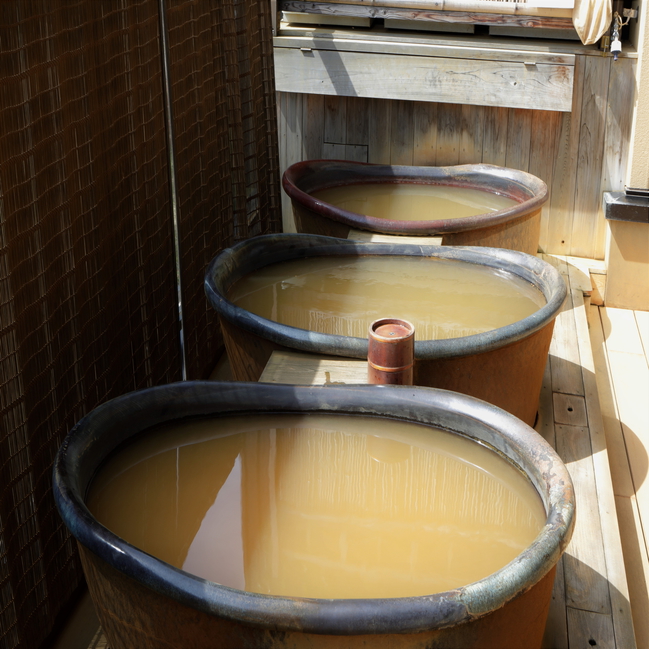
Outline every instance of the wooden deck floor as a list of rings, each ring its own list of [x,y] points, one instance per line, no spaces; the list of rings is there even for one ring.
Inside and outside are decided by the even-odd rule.
[[[537,430],[555,446],[569,468],[576,487],[578,515],[574,538],[560,564],[543,649],[587,649],[591,647],[625,649],[649,647],[649,552],[643,525],[649,526],[649,484],[646,480],[649,448],[649,313],[611,309],[590,305],[588,261],[546,257],[564,276],[571,290],[556,325],[541,398]],[[290,366],[301,383],[352,382],[365,371],[361,360],[353,370],[343,362],[314,364],[298,354],[270,362],[265,380],[275,381]],[[89,649],[107,648],[100,632],[93,636]],[[55,645],[55,649],[69,649],[72,645]],[[227,378],[227,371],[220,370],[219,378]]]

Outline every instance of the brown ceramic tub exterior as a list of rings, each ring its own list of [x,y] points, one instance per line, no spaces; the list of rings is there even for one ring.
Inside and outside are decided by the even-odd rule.
[[[297,232],[346,238],[351,228],[392,235],[423,236],[443,235],[442,245],[466,245],[505,248],[535,254],[539,246],[541,208],[547,199],[547,186],[541,179],[522,171],[483,164],[438,167],[378,165],[346,161],[313,160],[296,163],[287,169],[283,177],[283,188],[291,199]],[[442,213],[438,219],[427,221],[406,221],[385,219],[349,212],[314,198],[311,194],[319,190],[346,185],[364,184],[370,192],[372,185],[389,183],[432,184],[476,189],[509,197],[518,203],[507,209],[459,219],[445,219]]]
[[[535,257],[511,250],[476,247],[451,247],[366,243],[308,235],[283,234],[257,237],[221,252],[211,263],[206,275],[206,291],[209,301],[218,313],[234,378],[243,381],[257,381],[274,350],[290,350],[352,358],[367,358],[367,339],[322,334],[275,323],[237,307],[227,299],[229,288],[242,276],[275,262],[311,256],[332,256],[381,255],[438,257],[485,265],[508,271],[538,286],[548,303],[534,314],[514,324],[481,334],[446,340],[415,341],[414,384],[451,390],[477,397],[501,407],[532,426],[535,421],[541,387],[555,319],[565,299],[566,287],[559,273],[550,265]],[[385,314],[396,317],[401,314]]]
[[[86,416],[68,435],[57,456],[54,469],[54,494],[62,518],[78,541],[90,592],[111,649],[159,649],[173,647],[208,649],[216,647],[274,649],[284,648],[415,649],[539,649],[549,608],[555,565],[570,539],[574,522],[574,493],[567,470],[552,448],[530,428],[507,413],[484,402],[448,391],[396,386],[349,386],[320,388],[240,383],[184,382],[136,392],[107,402]],[[85,495],[96,471],[113,451],[142,432],[163,423],[190,417],[214,417],[224,413],[323,412],[395,418],[438,427],[478,441],[509,459],[526,474],[542,498],[547,514],[547,523],[534,542],[513,561],[489,577],[454,590],[422,597],[344,600],[324,600],[266,596],[224,587],[183,572],[133,547],[98,523],[84,505]]]

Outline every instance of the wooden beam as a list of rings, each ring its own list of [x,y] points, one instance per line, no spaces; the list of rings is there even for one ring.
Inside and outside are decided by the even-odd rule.
[[[564,111],[571,110],[573,67],[563,65],[460,59],[313,49],[308,47],[299,49],[275,47],[276,90],[283,92],[442,102],[448,103]]]
[[[494,12],[441,10],[433,7],[443,5],[439,0],[427,2],[429,8],[403,8],[386,6],[366,5],[332,2],[306,2],[298,0],[283,0],[280,4],[283,11],[344,16],[427,21],[473,24],[506,25],[531,28],[574,30],[572,18],[568,16],[547,16],[524,14],[523,3],[494,3]],[[517,5],[510,8],[506,5]]]

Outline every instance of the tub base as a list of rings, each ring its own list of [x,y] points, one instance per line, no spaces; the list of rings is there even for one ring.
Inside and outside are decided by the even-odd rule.
[[[167,649],[185,647],[196,649],[213,649],[220,646],[229,649],[443,649],[538,649],[541,645],[548,613],[556,567],[525,593],[481,619],[449,628],[413,634],[397,634],[346,636],[322,635],[289,631],[261,629],[197,611],[145,587],[114,569],[79,543],[81,558],[92,599],[103,630],[112,649]]]
[[[436,236],[442,236],[442,245],[494,247],[520,251],[533,255],[537,255],[541,223],[541,208],[535,211],[508,222],[483,228],[477,228],[460,232],[445,232]],[[297,232],[342,238],[347,238],[352,229],[349,225],[325,217],[294,203],[293,208]],[[402,235],[412,237],[412,233],[406,232],[401,233],[389,231],[381,233],[396,236]],[[435,236],[431,234],[421,236]],[[373,232],[377,230],[367,230]]]
[[[554,319],[546,326],[526,338],[493,351],[462,357],[454,357],[449,359],[415,360],[414,375],[414,385],[446,389],[476,397],[500,407],[516,416],[530,426],[534,425],[554,324]],[[240,381],[258,381],[274,350],[295,351],[242,330],[220,317],[221,325],[234,379]]]

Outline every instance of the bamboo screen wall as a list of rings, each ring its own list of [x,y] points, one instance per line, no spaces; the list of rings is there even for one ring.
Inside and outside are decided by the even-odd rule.
[[[0,10],[0,647],[41,647],[82,580],[74,544],[57,515],[51,493],[51,466],[58,446],[73,423],[100,402],[130,390],[177,380],[181,377],[157,0],[2,0]],[[168,11],[181,220],[182,273],[189,378],[201,378],[208,372],[220,345],[220,334],[203,296],[202,277],[207,261],[223,247],[248,236],[279,229],[277,160],[269,12],[265,3],[246,0],[172,0]]]

